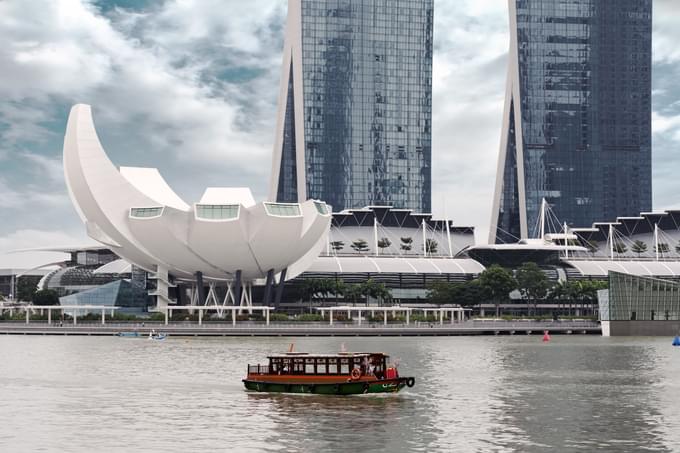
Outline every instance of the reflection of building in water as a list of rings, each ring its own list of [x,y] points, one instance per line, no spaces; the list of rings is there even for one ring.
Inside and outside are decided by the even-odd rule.
[[[608,294],[599,294],[600,313],[603,329],[603,335],[621,336],[628,335],[634,336],[675,335],[680,331],[680,282],[676,280],[644,277],[615,272],[609,272],[609,289]]]

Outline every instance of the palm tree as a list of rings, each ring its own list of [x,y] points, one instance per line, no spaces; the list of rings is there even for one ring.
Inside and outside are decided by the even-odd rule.
[[[625,254],[627,252],[627,248],[625,244],[623,242],[619,241],[615,241],[613,245],[614,252],[621,255],[621,254]]]
[[[391,242],[388,238],[385,237],[378,240],[377,244],[378,248],[382,251],[385,249],[390,247],[392,243]]]
[[[403,237],[399,239],[401,240],[401,245],[400,247],[402,251],[408,252],[412,249],[413,239],[414,238],[408,237]]]
[[[427,254],[436,254],[437,252],[438,247],[438,243],[436,240],[428,238],[426,241],[425,246]]]
[[[669,245],[666,243],[659,243],[658,246],[654,246],[654,251],[659,253],[659,255],[663,257],[665,254],[669,253],[670,249]]]
[[[334,241],[330,243],[330,244],[333,251],[337,252],[343,249],[345,244],[344,243],[343,241]]]
[[[646,243],[643,243],[645,242],[639,240],[635,240],[631,248],[631,251],[637,254],[639,258],[641,254],[646,252],[648,248]]]
[[[369,249],[367,242],[363,239],[357,239],[352,243],[351,248],[357,252],[362,253],[368,251]]]

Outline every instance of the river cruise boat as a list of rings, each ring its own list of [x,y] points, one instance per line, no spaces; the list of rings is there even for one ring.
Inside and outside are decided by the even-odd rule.
[[[294,352],[289,352],[284,354],[268,356],[268,365],[248,365],[247,378],[242,380],[247,390],[262,392],[297,393],[336,395],[348,395],[372,393],[395,393],[407,386],[412,388],[415,383],[415,377],[400,377],[396,366],[388,364],[389,356],[382,353],[357,353],[343,352],[336,354],[323,355]]]

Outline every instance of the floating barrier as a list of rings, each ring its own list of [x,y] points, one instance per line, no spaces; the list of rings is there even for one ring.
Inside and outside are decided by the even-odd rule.
[[[545,330],[544,333],[542,340],[544,342],[548,342],[552,339],[551,338],[549,334],[549,331]]]
[[[680,336],[675,336],[675,337],[672,344],[674,346],[680,346]]]

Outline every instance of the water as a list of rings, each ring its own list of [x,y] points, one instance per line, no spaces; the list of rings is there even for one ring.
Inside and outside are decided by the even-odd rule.
[[[670,339],[623,339],[561,335],[544,345],[540,336],[435,338],[404,338],[294,339],[297,351],[336,352],[344,340],[348,350],[385,351],[400,359],[400,374],[416,376],[416,386],[397,395],[338,397],[256,394],[244,392],[241,382],[247,363],[261,362],[268,353],[286,351],[291,338],[186,339],[171,338],[161,343],[140,339],[81,337],[0,337],[0,452],[48,451],[91,452],[288,451],[292,452],[363,451],[485,452],[680,451],[680,348],[672,348]]]

